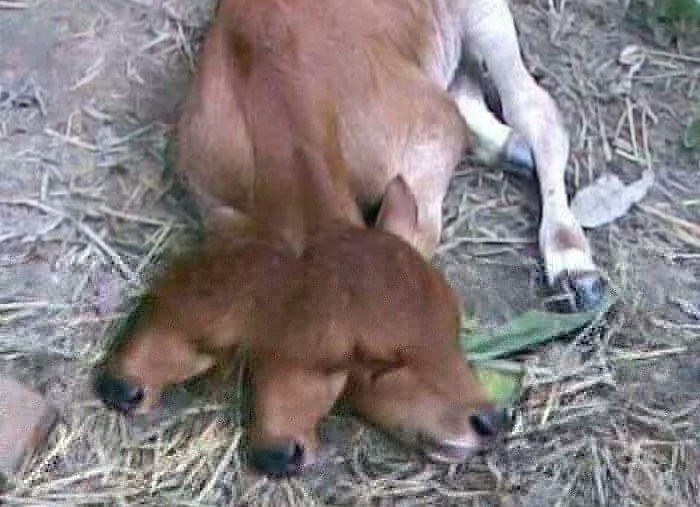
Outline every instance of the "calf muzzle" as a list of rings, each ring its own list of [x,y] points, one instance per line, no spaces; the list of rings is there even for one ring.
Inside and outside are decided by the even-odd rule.
[[[144,389],[127,381],[116,378],[105,371],[97,371],[93,377],[93,389],[95,393],[107,406],[120,412],[127,414],[138,408],[144,398]]]
[[[293,443],[287,447],[252,448],[250,455],[251,464],[260,471],[272,477],[285,477],[299,474],[303,468],[304,454],[304,450],[303,446],[297,443]]]

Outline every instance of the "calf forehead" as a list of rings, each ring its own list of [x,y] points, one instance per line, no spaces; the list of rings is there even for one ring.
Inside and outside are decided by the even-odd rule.
[[[360,339],[388,343],[410,345],[418,341],[445,336],[454,339],[457,322],[458,310],[454,294],[441,274],[427,263],[409,246],[394,236],[373,231],[365,231],[361,234],[333,239],[307,257],[303,288],[297,307],[304,321],[331,336],[343,336],[354,347]]]

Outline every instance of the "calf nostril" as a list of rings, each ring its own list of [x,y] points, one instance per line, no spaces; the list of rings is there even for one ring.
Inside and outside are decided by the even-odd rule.
[[[143,401],[145,393],[143,388],[133,385],[126,381],[115,378],[103,372],[96,375],[93,380],[93,389],[96,395],[109,407],[124,413],[127,413],[134,409]]]
[[[302,445],[296,442],[287,447],[260,448],[251,450],[251,463],[253,467],[266,474],[273,477],[283,477],[297,474],[301,472],[304,455],[304,449]]]
[[[479,436],[484,437],[490,437],[494,436],[496,431],[491,423],[490,416],[483,414],[476,414],[471,416],[470,421],[472,426],[474,430]]]
[[[480,436],[486,438],[493,438],[504,432],[511,426],[513,419],[512,411],[505,409],[494,409],[471,415],[470,422],[475,432]]]

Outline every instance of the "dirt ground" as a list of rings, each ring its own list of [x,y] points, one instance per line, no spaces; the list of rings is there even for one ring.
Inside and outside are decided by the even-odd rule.
[[[0,503],[11,505],[312,505],[695,506],[700,504],[700,193],[700,152],[681,148],[683,126],[700,114],[700,35],[680,32],[661,46],[644,24],[645,1],[512,0],[529,68],[560,103],[572,136],[571,191],[610,171],[628,183],[653,168],[657,181],[646,199],[615,223],[590,232],[595,253],[621,299],[611,314],[573,338],[548,345],[528,355],[527,387],[513,432],[504,447],[461,466],[427,465],[352,418],[336,414],[323,426],[325,464],[297,479],[274,482],[253,475],[245,469],[244,398],[238,389],[219,397],[201,396],[158,421],[126,421],[97,404],[87,386],[87,374],[132,298],[140,292],[166,256],[191,242],[196,225],[169,175],[167,143],[196,60],[196,47],[211,14],[211,0],[26,0],[0,3],[0,369],[39,389],[62,410],[63,418],[50,442],[0,494]],[[499,324],[522,310],[542,305],[536,239],[537,203],[532,185],[496,170],[466,165],[458,170],[445,206],[445,235],[437,262],[460,290],[469,313],[483,325]],[[640,65],[620,64],[619,55],[625,51]]]

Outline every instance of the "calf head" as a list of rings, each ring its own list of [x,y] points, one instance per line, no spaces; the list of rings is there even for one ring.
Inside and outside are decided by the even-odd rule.
[[[313,461],[318,446],[317,425],[340,397],[348,401],[362,416],[435,460],[457,462],[490,444],[507,424],[505,413],[491,406],[458,347],[459,309],[454,293],[442,275],[408,244],[417,226],[416,204],[408,188],[399,180],[388,192],[374,230],[336,226],[314,233],[300,256],[264,243],[255,243],[232,252],[213,249],[175,265],[155,286],[142,310],[95,375],[95,389],[106,403],[125,412],[153,407],[165,387],[200,374],[217,364],[225,364],[240,347],[245,347],[251,359],[254,392],[254,423],[251,429],[253,465],[272,475],[294,474]]]
[[[507,425],[507,413],[492,406],[468,365],[458,345],[459,310],[451,289],[440,275],[407,245],[396,238],[373,232],[348,231],[345,235],[334,234],[307,249],[302,287],[288,308],[287,319],[268,344],[259,344],[253,375],[255,382],[255,458],[258,466],[274,473],[286,473],[312,461],[317,444],[316,435],[317,424],[328,412],[337,398],[342,397],[366,419],[435,460],[456,463],[491,444]]]
[[[291,278],[282,317],[274,320],[252,348],[255,391],[255,422],[253,430],[253,461],[257,467],[277,476],[292,473],[313,462],[317,444],[317,426],[339,397],[347,401],[361,416],[436,461],[458,462],[493,443],[509,424],[508,412],[493,406],[465,360],[458,343],[460,312],[454,292],[439,271],[432,267],[409,243],[417,230],[418,220],[414,198],[400,178],[391,183],[378,217],[376,230],[354,229],[329,230],[316,234],[307,246]]]
[[[292,256],[282,248],[253,242],[237,249],[213,241],[202,250],[175,263],[153,286],[116,336],[103,361],[94,369],[93,382],[94,390],[107,405],[125,413],[147,411],[159,404],[164,389],[202,374],[218,365],[225,367],[246,338],[254,336],[258,319],[269,313],[284,293],[284,285]]]

